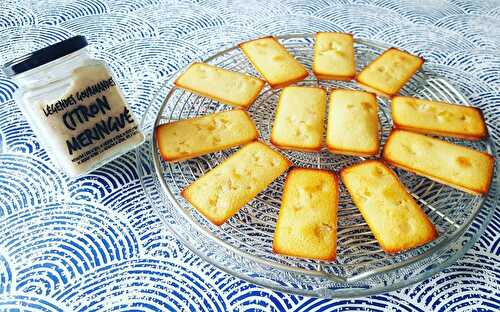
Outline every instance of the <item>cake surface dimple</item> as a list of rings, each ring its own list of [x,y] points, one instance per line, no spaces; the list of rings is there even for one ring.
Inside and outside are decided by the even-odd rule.
[[[324,170],[300,168],[294,168],[288,175],[283,192],[282,201],[274,236],[273,247],[274,252],[286,255],[307,258],[327,260],[334,260],[336,255],[336,239],[338,192],[338,183],[334,173]]]
[[[245,42],[239,45],[240,49],[269,84],[273,88],[280,88],[301,80],[307,77],[308,73],[304,66],[300,63],[288,52],[284,46],[280,44],[276,38],[272,37],[266,37]]]
[[[242,73],[231,71],[207,64],[203,63],[192,63],[186,71],[179,76],[175,82],[176,86],[197,94],[219,101],[222,103],[236,107],[247,108],[253,103],[266,83],[262,80]]]
[[[336,89],[330,94],[329,105],[328,123],[326,140],[328,149],[333,153],[362,156],[370,156],[378,154],[380,142],[379,133],[378,106],[375,94],[361,91]]]
[[[393,130],[386,143],[383,154],[384,159],[394,165],[436,181],[476,195],[481,195],[487,193],[493,174],[494,158],[489,154],[459,145],[447,142],[420,134],[412,132],[400,130]]]
[[[165,161],[177,161],[187,159],[241,145],[258,139],[258,133],[254,123],[247,113],[241,110],[231,110],[190,119],[176,121],[158,126],[156,130],[157,142],[160,153]]]
[[[395,253],[420,246],[436,238],[438,233],[420,206],[406,190],[392,170],[379,161],[365,161],[341,170],[341,178],[353,200],[383,250],[388,253]]]
[[[355,64],[354,39],[351,34],[344,33],[322,32],[318,32],[315,36],[315,42],[312,68],[315,75],[318,79],[331,80],[349,80],[353,79],[356,73]]]
[[[291,164],[286,158],[266,145],[260,142],[253,142],[244,146],[239,150],[213,169],[194,182],[181,192],[182,196],[196,208],[201,213],[214,224],[220,225],[236,213],[248,202],[267,187],[272,182],[289,168]]]
[[[356,80],[360,86],[371,92],[374,92],[382,96],[390,97],[397,94],[399,91],[406,83],[420,68],[424,62],[422,58],[394,48],[390,48],[384,52],[371,63],[367,66],[356,76]]]
[[[294,86],[284,88],[280,96],[271,134],[271,142],[280,148],[307,151],[320,151],[322,144],[322,139],[324,123],[324,117],[326,106],[326,92],[324,89],[312,87],[301,87]]]
[[[416,132],[455,137],[474,140],[482,139],[488,134],[481,111],[477,108],[454,104],[400,96],[397,96],[392,99],[392,115],[395,127],[399,129],[409,130]]]

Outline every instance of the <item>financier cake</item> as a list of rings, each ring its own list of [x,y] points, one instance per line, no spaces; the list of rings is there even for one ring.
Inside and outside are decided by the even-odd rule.
[[[354,40],[352,34],[345,33],[323,32],[318,32],[315,36],[314,52],[312,69],[316,77],[323,80],[352,80],[355,76],[356,72],[355,63]]]
[[[258,139],[258,133],[254,123],[247,113],[241,110],[230,110],[190,119],[176,121],[158,126],[156,130],[157,143],[161,154],[164,160],[171,161],[176,161],[183,160],[241,145]]]
[[[276,114],[271,135],[271,142],[276,146],[286,149],[291,149],[305,151],[319,151],[321,148],[324,123],[324,117],[326,106],[326,92],[323,88],[290,86],[283,89],[280,96]]]
[[[374,92],[382,96],[389,97],[396,95],[399,91],[406,83],[419,69],[423,64],[423,59],[421,58],[395,48],[390,48],[384,52],[357,75],[356,80],[360,86],[371,92]]]
[[[379,161],[372,160],[359,163],[342,170],[341,175],[342,180],[357,207],[383,250],[387,253],[395,253],[420,246],[436,238],[437,231],[422,209],[406,190],[392,170]]]
[[[273,245],[273,252],[281,254],[299,257],[326,260],[334,260],[336,256],[336,236],[338,195],[338,183],[335,174],[326,170],[295,168],[288,174],[284,189],[281,207],[275,231]]]
[[[178,87],[182,88],[199,95],[204,96],[228,105],[246,109],[253,103],[266,83],[262,80],[249,75],[224,69],[211,65],[203,63],[194,63],[173,83]]]
[[[245,42],[239,45],[241,50],[257,70],[265,79],[273,89],[284,87],[298,81],[302,80],[309,75],[304,66],[300,63],[280,44],[276,38],[272,37],[266,37]]]
[[[291,163],[283,156],[266,145],[258,141],[247,144],[220,164],[194,182],[181,192],[182,196],[189,202],[202,214],[209,220],[216,225],[221,225],[228,219],[235,214],[247,203],[290,167]]]
[[[329,100],[329,108],[327,132],[326,138],[328,150],[333,153],[361,156],[370,156],[379,154],[379,147],[380,143],[379,132],[378,107],[376,97],[373,93],[354,90],[346,90],[338,89],[331,92]]]
[[[477,108],[443,102],[439,102],[409,97],[397,96],[392,99],[392,117],[395,128],[428,134],[432,134],[455,137],[472,140],[478,140],[482,139],[487,135],[487,131],[481,111]]]
[[[494,158],[489,154],[459,145],[447,142],[420,134],[401,130],[393,130],[388,139],[384,149],[383,156],[385,160],[394,165],[441,183],[448,185],[475,195],[482,195],[487,192],[493,175]]]

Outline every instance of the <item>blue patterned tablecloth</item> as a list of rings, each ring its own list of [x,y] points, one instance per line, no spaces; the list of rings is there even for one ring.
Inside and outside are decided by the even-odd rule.
[[[412,311],[500,311],[500,213],[498,209],[482,237],[467,254],[451,267],[422,283],[394,292],[350,300],[328,300],[289,295],[262,288],[228,275],[205,262],[181,245],[154,213],[141,187],[132,152],[83,178],[71,180],[55,168],[11,98],[16,84],[0,74],[0,310],[18,309],[33,311],[126,310],[182,310],[224,311],[229,310],[298,311],[343,310]],[[362,37],[384,41],[421,55],[462,91],[471,103],[483,109],[498,150],[500,125],[500,1],[444,0],[360,1],[338,0],[233,1],[91,0],[36,0],[30,1],[0,0],[0,63],[76,34],[84,34],[92,44],[92,53],[110,64],[137,115],[142,116],[160,86],[193,59],[205,56],[244,40],[268,34],[307,33],[318,31],[346,31]]]

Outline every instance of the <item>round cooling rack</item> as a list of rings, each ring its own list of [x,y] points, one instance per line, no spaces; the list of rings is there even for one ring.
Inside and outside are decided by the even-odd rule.
[[[279,178],[219,228],[208,221],[179,194],[183,189],[231,155],[237,149],[231,149],[176,163],[168,163],[162,160],[157,148],[154,128],[161,124],[230,109],[230,107],[174,87],[171,80],[163,86],[143,118],[142,127],[148,135],[146,143],[136,151],[137,162],[142,184],[155,211],[186,246],[199,256],[222,270],[253,283],[277,290],[309,296],[340,298],[368,295],[400,288],[427,278],[451,264],[471,247],[484,230],[495,208],[495,192],[497,185],[493,182],[488,197],[473,196],[396,168],[395,170],[400,179],[424,210],[438,230],[439,237],[427,245],[395,255],[384,254],[343,186],[338,206],[337,243],[337,260],[333,262],[301,259],[274,254],[271,249],[274,229],[280,206],[284,177]],[[467,103],[467,99],[434,69],[429,63],[401,90],[401,94],[448,102]],[[270,145],[270,133],[280,91],[266,87],[248,110],[260,133],[260,140]],[[325,149],[318,153],[281,151],[295,166],[320,168],[336,171],[365,158],[335,155]],[[260,76],[236,46],[202,61],[228,69],[248,73],[255,76]],[[302,64],[311,70],[314,40],[312,35],[288,35],[277,38]],[[355,40],[357,70],[364,67],[389,46],[369,40]],[[388,99],[378,97],[382,144],[384,143],[392,127]],[[359,89],[354,82],[317,80],[311,75],[297,85],[320,86],[329,91],[333,88]],[[488,140],[476,142],[446,139],[453,142],[495,154],[493,142]]]

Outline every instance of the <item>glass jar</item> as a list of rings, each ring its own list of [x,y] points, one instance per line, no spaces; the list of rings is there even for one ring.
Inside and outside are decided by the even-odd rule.
[[[139,145],[144,141],[144,137],[125,99],[105,62],[91,58],[87,51],[87,40],[82,36],[76,36],[16,59],[4,65],[3,70],[19,87],[14,96],[16,101],[38,138],[49,153],[50,158],[70,176],[78,176],[87,173]]]

